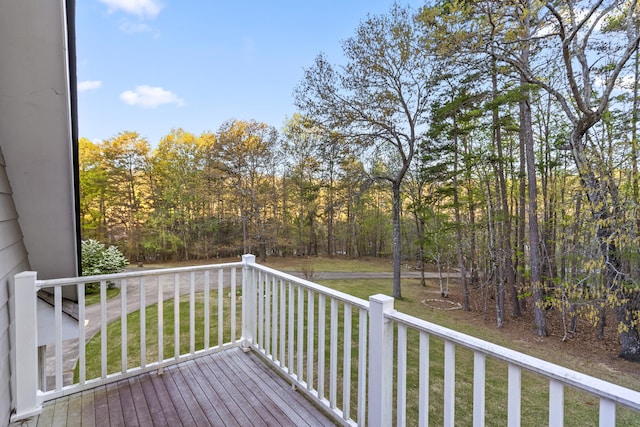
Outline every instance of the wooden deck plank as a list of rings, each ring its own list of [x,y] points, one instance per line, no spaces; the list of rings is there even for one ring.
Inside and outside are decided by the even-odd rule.
[[[180,396],[183,398],[187,408],[194,420],[196,426],[208,426],[213,425],[203,408],[209,402],[204,395],[194,393],[198,388],[188,382],[182,372],[189,372],[189,366],[195,363],[193,362],[186,362],[186,363],[173,368],[169,371],[174,382],[179,391]]]
[[[43,409],[37,420],[37,427],[52,427],[56,401],[53,402],[48,402],[47,404],[43,405]]]
[[[245,426],[254,425],[238,403],[225,387],[223,383],[217,380],[217,373],[211,369],[210,364],[212,361],[211,356],[205,356],[204,359],[205,363],[197,365],[200,372],[198,376],[206,382],[207,386],[213,390],[212,394],[219,396],[223,405],[225,406],[233,417],[232,419],[225,419],[224,422],[230,425],[236,425]]]
[[[56,403],[52,423],[53,426],[67,425],[67,421],[68,407],[69,397],[65,397],[60,399]]]
[[[132,393],[130,386],[129,381],[120,381],[116,384],[120,400],[120,404],[122,409],[122,413],[124,424],[128,426],[140,426],[136,411],[134,399]]]
[[[174,406],[163,379],[161,375],[150,374],[148,378],[149,378],[154,388],[159,405],[164,415],[165,421],[168,426],[179,426],[183,425],[179,415]]]
[[[81,415],[81,425],[84,427],[95,427],[95,411],[94,390],[86,390],[81,393],[82,410]]]
[[[224,375],[234,384],[242,384],[242,388],[245,392],[238,388],[237,389],[247,401],[249,406],[253,408],[266,425],[285,425],[296,426],[294,422],[287,422],[288,418],[284,412],[269,398],[268,394],[263,393],[258,389],[248,385],[253,384],[251,376],[244,371],[231,364],[229,358],[218,358],[217,361]],[[236,357],[241,357],[244,355],[240,352]],[[235,383],[233,377],[237,377]]]
[[[327,416],[314,406],[309,406],[309,401],[299,393],[295,392],[290,384],[286,382],[268,366],[260,361],[253,353],[239,355],[239,357],[229,358],[228,362],[235,365],[237,370],[245,372],[249,375],[249,381],[254,385],[255,389],[259,389],[263,395],[275,401],[289,419],[296,425],[323,426],[327,424]],[[291,400],[293,400],[297,405],[294,410]]]
[[[194,387],[200,389],[210,404],[210,406],[219,418],[219,422],[214,422],[215,418],[212,413],[211,418],[213,425],[240,425],[240,422],[231,411],[227,404],[222,399],[218,390],[215,389],[206,379],[198,365],[190,365],[188,371],[184,375],[191,380]],[[241,411],[240,413],[244,418],[244,415]],[[248,423],[247,419],[244,424]]]
[[[91,389],[47,403],[40,415],[29,420],[29,425],[50,426],[54,427],[72,425],[95,427],[106,426],[220,426],[317,426],[334,425],[333,421],[311,403],[301,394],[293,390],[290,385],[255,354],[245,354],[238,347],[194,359],[165,369],[163,374],[159,375],[154,371]]]
[[[112,383],[107,385],[106,386],[106,391],[108,408],[110,421],[110,425],[120,427],[125,425],[123,415],[121,402],[118,390],[118,386],[117,383]]]
[[[94,399],[94,404],[95,410],[94,414],[96,422],[96,426],[103,426],[110,425],[110,420],[107,399],[106,390],[106,386],[100,386],[95,388]]]
[[[153,420],[146,401],[143,390],[138,377],[133,377],[128,380],[129,385],[133,400],[134,407],[136,412],[137,420],[141,426],[151,425],[153,424]]]
[[[81,419],[82,411],[82,403],[81,394],[77,394],[75,395],[69,396],[69,403],[67,415],[67,420],[76,420]]]
[[[167,391],[167,393],[172,402],[177,414],[180,414],[182,422],[186,425],[203,425],[197,421],[202,418],[202,412],[198,413],[199,406],[195,405],[187,385],[183,388],[179,387],[175,380],[176,372],[180,367],[176,366],[165,369],[163,374],[160,376]]]
[[[147,403],[152,420],[154,426],[164,426],[168,425],[163,412],[162,407],[155,394],[155,389],[151,380],[151,374],[147,373],[138,377],[146,402]]]
[[[250,421],[250,425],[263,425],[264,423],[260,414],[251,406],[251,402],[246,398],[251,398],[251,396],[245,396],[236,386],[233,380],[228,378],[225,371],[229,370],[225,365],[220,363],[221,358],[220,353],[211,355],[211,356],[206,366],[210,371],[211,375],[207,376],[207,380],[218,382],[231,397],[231,401],[237,404],[238,406]],[[237,381],[240,385],[241,381]]]

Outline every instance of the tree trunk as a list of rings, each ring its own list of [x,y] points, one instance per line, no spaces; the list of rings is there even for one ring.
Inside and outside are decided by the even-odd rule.
[[[639,81],[640,77],[640,53],[636,52],[634,59],[634,78],[632,111],[631,122],[631,149],[632,175],[631,179],[632,183],[633,199],[636,203],[640,203],[640,186],[639,182],[640,178],[638,166],[638,125],[639,101],[640,103],[639,95],[640,85]],[[636,236],[640,236],[640,215],[638,215],[635,224],[635,230]],[[638,266],[636,265],[634,273],[637,276],[640,272]],[[640,247],[638,247],[637,252],[640,257]]]
[[[525,278],[523,273],[526,267],[525,256],[526,215],[526,156],[525,152],[524,139],[520,137],[519,146],[519,194],[518,203],[519,201],[516,247],[516,262],[514,268],[516,275],[516,282],[521,286],[525,286]],[[524,300],[522,300],[521,310],[524,308]]]
[[[454,161],[453,184],[454,213],[455,217],[456,225],[457,253],[458,266],[460,271],[460,277],[463,296],[463,310],[468,311],[470,310],[468,290],[467,275],[464,261],[462,227],[460,209],[458,178],[458,147],[457,122],[455,116],[453,117],[454,129],[454,133],[453,137],[454,141]]]
[[[531,111],[529,101],[528,91],[522,95],[523,99],[520,103],[520,120],[521,126],[520,137],[524,139],[524,143],[526,155],[526,164],[528,184],[529,206],[529,245],[531,277],[531,284],[533,299],[534,320],[536,327],[536,333],[540,336],[548,336],[546,321],[546,315],[544,311],[543,302],[543,293],[540,269],[541,265],[540,246],[540,235],[537,214],[537,197],[538,199],[535,159],[531,121]]]
[[[425,253],[423,241],[425,229],[424,220],[421,218],[417,208],[414,208],[413,212],[416,225],[416,230],[418,243],[417,266],[421,277],[420,282],[422,287],[426,286],[425,275],[425,261],[424,263]],[[422,196],[421,191],[418,191],[417,196],[418,200],[421,200]]]
[[[400,218],[400,189],[401,181],[397,180],[392,182],[393,199],[392,203],[393,207],[393,273],[393,297],[397,299],[402,298],[401,291],[401,241]]]
[[[509,211],[508,196],[504,168],[504,160],[501,128],[498,108],[494,107],[492,117],[497,155],[497,170],[501,208],[502,237],[501,242],[502,247],[501,262],[510,296],[512,317],[520,317],[521,313],[517,290],[515,284],[515,272],[512,260],[511,229],[511,221]],[[492,77],[493,96],[497,98],[497,67],[493,58]]]
[[[530,90],[526,89],[527,79],[522,72],[521,81],[520,120],[520,137],[525,149],[529,204],[529,244],[531,279],[531,284],[533,299],[534,322],[536,326],[536,333],[540,336],[547,336],[546,314],[543,305],[543,293],[541,275],[540,234],[538,220],[537,200],[538,196],[532,123],[530,99]],[[523,21],[523,29],[527,37],[522,44],[520,54],[521,63],[524,70],[530,71],[530,38],[528,37],[531,33],[531,16],[524,16]],[[527,5],[530,8],[530,2],[526,1]]]
[[[478,286],[479,282],[477,260],[476,232],[475,209],[476,211],[475,200],[473,190],[473,183],[471,171],[472,169],[472,157],[471,152],[466,135],[463,135],[462,138],[465,155],[465,174],[467,189],[467,194],[469,222],[469,247],[470,269],[470,278],[471,284],[474,288]]]

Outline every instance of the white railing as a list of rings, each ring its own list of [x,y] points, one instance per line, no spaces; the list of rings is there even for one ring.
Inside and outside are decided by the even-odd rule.
[[[42,404],[49,400],[153,370],[161,371],[164,367],[199,356],[236,346],[241,343],[238,314],[242,308],[241,298],[237,298],[239,269],[245,264],[235,263],[169,269],[128,272],[120,274],[37,281],[36,272],[22,272],[15,277],[15,336],[19,338],[16,344],[15,389],[16,419],[24,418],[38,412]],[[50,345],[38,347],[38,325],[37,294],[45,290],[52,296],[54,316],[53,336],[49,338]],[[63,320],[67,315],[63,310],[63,288],[76,287],[78,297],[77,312],[77,339],[64,340]],[[96,282],[99,288],[99,302],[88,307],[85,303],[85,287]],[[108,326],[113,321],[120,322],[119,334],[109,337]],[[130,360],[128,351],[134,347],[140,355],[139,360]],[[107,294],[110,288],[120,290],[116,297],[108,299]],[[98,351],[88,352],[87,345],[99,346]],[[129,336],[139,336],[138,342],[130,342]],[[89,340],[99,333],[100,339]],[[87,354],[94,354],[91,360],[87,360]]]
[[[273,269],[255,264],[247,280],[247,316],[245,322],[252,347],[273,367],[281,372],[301,391],[326,408],[337,421],[345,425],[366,425],[367,392],[367,370],[368,302],[352,296]]]
[[[370,398],[369,404],[375,408],[375,419],[380,421],[380,425],[392,425],[392,412],[396,412],[396,425],[406,425],[407,393],[407,353],[411,351],[417,352],[418,366],[412,367],[418,379],[417,425],[426,426],[434,424],[448,426],[463,425],[484,426],[487,418],[486,408],[487,402],[499,403],[500,397],[495,394],[486,399],[489,377],[497,375],[487,370],[488,359],[505,363],[507,374],[506,382],[503,377],[501,387],[506,388],[506,419],[504,425],[512,426],[529,425],[544,425],[542,417],[547,416],[549,426],[563,426],[568,419],[564,412],[567,405],[564,391],[567,386],[587,394],[591,399],[581,399],[588,404],[576,410],[585,411],[594,398],[598,400],[599,406],[598,422],[601,427],[616,426],[616,407],[627,408],[635,412],[630,415],[636,422],[640,421],[640,393],[467,335],[406,315],[393,309],[394,299],[383,295],[376,295],[370,299],[371,335],[371,354],[380,356],[371,358],[370,372],[384,372],[376,386],[378,390],[383,390],[379,405],[374,406]],[[527,371],[528,381],[537,382],[530,373],[548,384],[548,406],[545,414],[533,414],[526,420],[522,420],[523,375]],[[430,397],[430,367],[430,345],[436,338],[443,345],[442,378],[442,388],[439,393],[442,407],[441,418],[435,422],[429,419],[429,409],[437,406]],[[456,391],[461,381],[471,386],[472,390],[467,393],[473,401],[469,417],[461,421],[456,417]],[[456,363],[457,347],[470,351],[469,364],[465,369],[464,363]],[[416,335],[417,345],[413,349],[408,346],[407,331],[413,331]],[[394,337],[394,328],[397,334],[394,371],[394,355],[391,350]],[[395,403],[390,396],[390,392],[393,388],[395,378],[397,390]],[[457,374],[461,370],[470,371],[469,378],[459,378]],[[571,425],[587,425],[582,421],[572,421]],[[629,425],[627,419],[619,425]],[[374,387],[373,380],[369,383]]]
[[[572,415],[574,396],[565,397],[565,389],[578,390],[599,402],[594,409],[600,426],[614,426],[618,408],[628,408],[640,419],[640,393],[435,325],[395,311],[392,298],[377,294],[366,301],[255,263],[255,256],[245,255],[240,263],[123,273],[116,275],[40,281],[32,271],[16,275],[14,294],[16,306],[14,323],[17,337],[15,378],[16,420],[35,414],[47,400],[173,364],[204,354],[240,345],[252,350],[344,425],[466,425],[483,426],[486,420],[511,426],[530,425],[527,395],[533,387],[521,387],[529,381],[547,382],[548,403],[541,414],[533,413],[535,424],[541,424],[543,415],[551,426],[562,426]],[[38,362],[36,291],[47,288],[53,291],[56,333],[48,357],[52,363]],[[62,288],[66,286],[78,287],[78,340],[63,340]],[[85,306],[84,289],[88,283],[99,282],[100,299],[97,305]],[[119,356],[108,351],[111,346],[108,323],[119,320]],[[87,346],[99,342],[99,368],[88,369]],[[120,289],[119,296],[106,299],[110,281]],[[133,361],[128,356],[128,348],[139,347],[140,359]],[[129,342],[131,328],[140,336],[140,342]],[[242,282],[241,297],[236,296],[239,268]],[[100,333],[100,340],[88,340],[96,333]]]

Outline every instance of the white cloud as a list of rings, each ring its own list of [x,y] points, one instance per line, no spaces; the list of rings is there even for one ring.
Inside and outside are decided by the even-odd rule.
[[[615,83],[614,88],[620,90],[632,90],[635,83],[635,79],[633,75],[622,75],[624,76],[619,76]],[[599,76],[594,79],[594,86],[598,88],[604,88],[609,81],[604,79],[600,76]]]
[[[139,106],[147,108],[152,108],[167,104],[175,104],[178,106],[185,106],[185,101],[172,92],[159,87],[153,87],[145,85],[136,86],[135,90],[129,90],[120,94],[120,99],[128,105]]]
[[[134,23],[127,21],[122,21],[119,26],[119,29],[125,33],[138,33],[149,32],[153,29],[148,25],[144,23]]]
[[[102,87],[102,81],[94,81],[88,80],[86,81],[78,82],[77,86],[77,90],[80,92],[98,89]]]
[[[632,75],[628,75],[624,76],[619,76],[618,80],[616,82],[616,86],[619,87],[626,89],[633,89],[633,88],[635,84],[635,77]]]
[[[103,4],[107,5],[109,14],[117,11],[121,11],[141,17],[148,17],[153,18],[157,16],[163,8],[165,6],[158,0],[98,0]]]

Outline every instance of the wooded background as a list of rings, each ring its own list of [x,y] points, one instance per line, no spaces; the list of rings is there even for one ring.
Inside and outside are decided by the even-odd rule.
[[[254,120],[228,120],[215,131],[198,135],[174,128],[154,148],[137,132],[122,132],[103,142],[80,141],[81,214],[83,236],[118,245],[133,262],[208,259],[254,252],[259,256],[303,256],[394,257],[394,296],[401,297],[400,262],[421,268],[424,263],[459,270],[465,309],[469,309],[468,288],[484,286],[495,295],[498,327],[507,315],[520,316],[523,309],[534,310],[537,334],[546,335],[545,310],[554,307],[572,319],[582,315],[603,331],[607,311],[615,313],[621,339],[621,357],[640,360],[638,281],[640,277],[638,135],[638,95],[640,18],[637,1],[440,1],[417,10],[395,4],[387,15],[369,16],[343,44],[345,63],[337,65],[321,54],[305,73],[292,94],[300,113],[286,120],[281,130]]]

